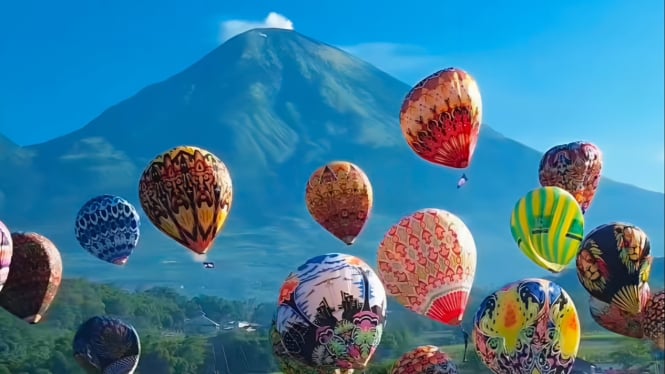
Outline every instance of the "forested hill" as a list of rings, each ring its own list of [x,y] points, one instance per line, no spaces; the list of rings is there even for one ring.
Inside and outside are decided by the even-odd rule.
[[[186,297],[169,288],[155,288],[139,292],[129,292],[110,286],[77,279],[65,279],[60,292],[45,321],[38,325],[29,325],[0,310],[0,374],[71,374],[82,373],[72,358],[71,341],[78,325],[93,315],[111,315],[132,323],[141,336],[142,354],[137,374],[183,374],[216,373],[269,373],[278,371],[267,337],[267,330],[276,306],[250,300],[232,301],[210,296]],[[461,361],[461,336],[457,331],[442,326],[405,310],[392,301],[389,310],[389,318],[384,337],[373,367],[367,373],[386,373],[391,361],[403,353],[419,345],[429,344],[443,346],[457,362]],[[462,372],[477,373],[485,372],[471,351],[469,362],[461,365]],[[584,332],[598,331],[598,327],[590,320],[586,311],[580,311]],[[202,313],[220,325],[218,329],[198,325]],[[475,310],[486,292],[478,290],[472,294],[471,311]]]

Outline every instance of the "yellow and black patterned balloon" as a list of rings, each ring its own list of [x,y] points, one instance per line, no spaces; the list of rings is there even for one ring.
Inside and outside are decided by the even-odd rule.
[[[142,208],[152,223],[161,231],[179,243],[197,254],[205,254],[210,250],[227,219],[232,203],[232,183],[230,174],[226,166],[219,158],[209,151],[194,146],[179,146],[156,157],[143,172],[139,186],[139,196]]]

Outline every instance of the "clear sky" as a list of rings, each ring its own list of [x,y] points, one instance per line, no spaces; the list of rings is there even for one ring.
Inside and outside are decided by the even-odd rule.
[[[604,150],[606,176],[663,192],[664,151],[663,0],[605,0],[513,1],[469,0],[465,1],[321,0],[317,1],[127,0],[0,1],[0,132],[21,145],[42,142],[82,127],[106,108],[133,94],[146,85],[168,78],[198,60],[234,32],[268,23],[276,27],[291,28],[311,37],[344,48],[410,84],[440,68],[454,66],[468,70],[480,83],[485,109],[485,122],[504,134],[542,151],[557,143],[578,140],[591,140]]]

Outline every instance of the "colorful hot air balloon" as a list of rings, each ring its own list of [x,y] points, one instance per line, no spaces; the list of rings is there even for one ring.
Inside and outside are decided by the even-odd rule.
[[[595,298],[606,303],[611,303],[631,314],[635,315],[641,312],[645,294],[643,290],[649,278],[652,258],[650,254],[650,243],[648,237],[642,230],[635,226],[623,223],[612,223],[599,226],[587,234],[577,255],[577,274],[580,282],[587,291]]]
[[[124,265],[138,243],[140,230],[140,220],[139,215],[133,205],[121,197],[109,195],[102,195],[87,201],[78,212],[75,225],[75,234],[77,239],[82,247],[96,257],[107,262],[118,265]]]
[[[555,273],[562,272],[574,258],[583,239],[584,231],[584,217],[580,208],[572,195],[561,188],[555,187],[542,187],[529,192],[517,202],[511,216],[510,225],[512,236],[523,253],[535,263],[541,267]]]
[[[602,162],[602,154],[599,148],[592,143],[579,141],[573,143],[558,145],[548,150],[542,157],[539,168],[539,178],[541,186],[556,186],[564,189],[573,195],[581,208],[583,213],[587,211],[596,193],[601,178]]]
[[[5,284],[0,296],[0,306],[12,314],[31,324],[35,324],[41,321],[57,294],[62,278],[63,265],[59,251],[51,241],[42,235],[34,233],[11,233],[14,248],[10,270]]]
[[[614,304],[604,302],[590,296],[589,306],[590,314],[596,323],[607,330],[620,335],[639,339],[643,338],[642,314],[632,314],[621,309]],[[642,299],[645,305],[649,297],[649,288],[647,284],[641,291],[645,294]]]
[[[143,172],[140,182],[139,191],[141,206],[152,223],[161,231],[187,248],[198,254],[204,254],[210,250],[227,219],[232,201],[232,186],[231,177],[228,170],[222,161],[212,153],[203,149],[191,146],[179,146],[156,157]]]
[[[644,308],[643,317],[643,325],[645,337],[652,341],[660,351],[665,351],[665,324],[662,322],[665,321],[665,291],[660,291],[655,293],[650,296]]]
[[[406,353],[397,360],[391,371],[391,374],[457,374],[458,372],[456,365],[452,361],[450,357],[445,352],[440,351],[438,347],[430,345],[417,347],[413,350]]]
[[[309,367],[293,359],[288,353],[282,342],[281,336],[280,335],[276,328],[276,323],[273,319],[272,325],[269,331],[269,336],[273,350],[273,354],[280,369],[283,374],[319,374],[320,370]]]
[[[400,116],[401,129],[408,144],[417,155],[427,161],[447,167],[462,169],[469,166],[477,143],[482,120],[482,104],[481,95],[476,81],[465,71],[455,68],[448,68],[437,72],[427,77],[414,86],[407,95],[401,107]]]
[[[473,338],[476,351],[482,362],[493,372],[497,374],[529,373],[550,374],[566,374],[571,372],[580,342],[581,333],[578,315],[574,303],[565,290],[555,283],[541,279],[525,279],[507,285],[485,298],[477,311],[474,321]]]
[[[7,228],[1,220],[0,222],[0,291],[1,291],[8,276],[10,267],[13,250],[13,245],[10,231]]]
[[[132,326],[118,319],[104,316],[95,316],[82,323],[76,333],[73,340],[73,350],[75,359],[84,369],[89,371],[94,367],[96,372],[107,374],[132,374],[137,368],[140,356],[140,341],[138,333]]]
[[[387,232],[378,249],[378,273],[388,293],[404,306],[417,313],[448,325],[457,326],[461,323],[475,275],[477,258],[475,242],[471,233],[461,219],[446,211],[438,209],[424,209],[402,219]]]
[[[363,369],[367,366],[380,342],[385,323],[386,303],[386,295],[382,284],[372,269],[362,259],[337,252],[310,258],[286,279],[280,290],[276,320],[276,327],[287,353],[299,362],[315,369]]]
[[[308,182],[305,196],[307,208],[314,220],[336,237],[348,245],[352,244],[365,226],[373,205],[373,196],[372,187],[368,178],[360,168],[352,163],[341,161],[336,161],[323,166],[313,173]]]

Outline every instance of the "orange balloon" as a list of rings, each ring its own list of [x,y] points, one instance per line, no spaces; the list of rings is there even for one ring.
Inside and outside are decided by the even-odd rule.
[[[392,296],[401,304],[417,313],[451,326],[460,326],[475,276],[477,257],[475,242],[470,231],[461,219],[446,211],[437,209],[426,209],[405,217],[388,231],[379,247],[378,254],[378,274],[383,283],[388,294]]]
[[[363,229],[369,217],[373,204],[373,193],[371,184],[366,174],[356,165],[343,161],[335,161],[323,166],[315,171],[309,179],[306,189],[305,197],[307,209],[316,222],[333,235],[348,245],[352,244]]]
[[[36,324],[41,321],[58,293],[62,278],[63,267],[60,252],[50,240],[40,234],[32,233],[11,233],[14,248],[12,261],[7,280],[0,295],[0,306],[12,314],[31,324]]]
[[[391,371],[391,374],[419,374],[426,373],[449,374],[457,374],[458,371],[456,366],[448,355],[437,347],[430,345],[417,347],[413,350],[406,353],[396,362]]]
[[[400,121],[403,134],[408,144],[417,155],[427,161],[444,166],[460,169],[468,167],[476,147],[482,120],[482,104],[481,95],[476,81],[465,71],[455,68],[449,68],[437,72],[427,77],[417,84],[407,95],[402,105],[400,116]]]

